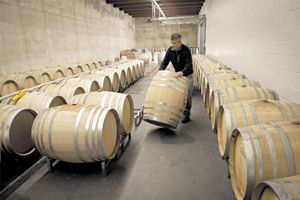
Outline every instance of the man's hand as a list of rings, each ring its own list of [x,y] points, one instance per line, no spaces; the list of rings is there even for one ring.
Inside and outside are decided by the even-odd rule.
[[[183,75],[183,72],[179,71],[181,72],[176,72],[175,76],[176,78],[180,78],[183,77],[184,73]]]

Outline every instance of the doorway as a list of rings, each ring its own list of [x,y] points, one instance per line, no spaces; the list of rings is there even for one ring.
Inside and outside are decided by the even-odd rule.
[[[202,19],[198,26],[199,28],[198,35],[198,39],[200,52],[201,54],[205,54],[206,50],[205,41],[206,43],[206,20],[207,19],[203,18]]]

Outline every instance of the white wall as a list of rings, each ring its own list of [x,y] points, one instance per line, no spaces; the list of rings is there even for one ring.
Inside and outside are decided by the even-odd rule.
[[[36,69],[48,66],[91,59],[110,58],[114,56],[118,56],[121,50],[135,47],[135,24],[133,18],[111,5],[106,4],[104,0],[4,0],[0,0],[0,41],[1,45],[0,52],[0,76],[15,72],[23,71],[28,67]]]
[[[300,103],[300,0],[206,0],[204,5],[200,14],[206,14],[207,23],[206,25],[207,29],[206,40],[207,54],[225,64],[247,75],[248,79],[254,79],[260,81],[263,86],[274,89],[284,98]]]

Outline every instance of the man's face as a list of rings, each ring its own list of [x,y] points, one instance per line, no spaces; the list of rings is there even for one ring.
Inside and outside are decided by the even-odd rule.
[[[181,47],[181,41],[179,40],[171,40],[172,45],[172,49],[177,50]]]

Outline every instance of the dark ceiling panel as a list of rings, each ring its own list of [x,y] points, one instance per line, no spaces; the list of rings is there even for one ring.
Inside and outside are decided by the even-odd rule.
[[[153,1],[151,0],[107,0],[106,2],[110,4],[126,4],[143,3],[148,3]],[[193,2],[202,3],[205,1],[203,0],[156,0],[158,4],[165,3],[188,3]]]
[[[200,11],[203,4],[205,0],[156,0],[159,5],[167,17],[181,16],[186,15],[197,15]],[[134,17],[152,17],[152,0],[106,0],[107,3],[112,4],[113,4],[114,7],[118,7],[119,9],[124,11],[130,15]],[[159,12],[157,9],[157,13]]]

